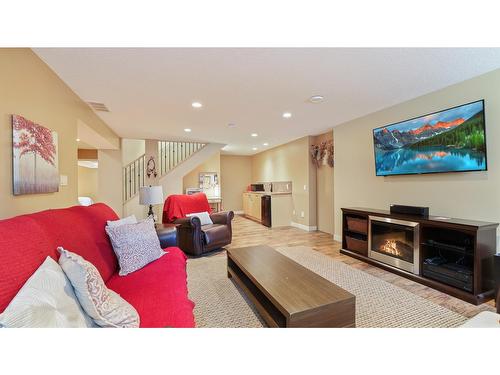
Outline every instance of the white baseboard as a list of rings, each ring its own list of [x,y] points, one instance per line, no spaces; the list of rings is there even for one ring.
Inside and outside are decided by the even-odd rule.
[[[342,242],[342,237],[340,235],[334,234],[333,238],[334,238],[335,241]]]
[[[235,215],[243,215],[244,213],[244,211],[242,210],[238,210],[240,211],[233,211]]]
[[[309,226],[294,222],[291,222],[291,226],[300,229],[307,231],[317,231],[317,226]]]

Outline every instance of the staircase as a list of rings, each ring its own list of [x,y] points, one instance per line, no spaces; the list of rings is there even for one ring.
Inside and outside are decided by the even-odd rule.
[[[159,172],[161,177],[168,173],[171,170],[188,158],[196,152],[205,147],[206,143],[190,142],[179,142],[159,141],[158,146]]]
[[[173,170],[180,164],[205,147],[206,143],[192,142],[158,141],[158,161],[157,168],[158,174],[157,178],[161,178]],[[143,155],[123,167],[123,203],[126,203],[138,195],[140,188],[145,185],[147,170],[147,165],[146,156]]]
[[[124,203],[136,196],[139,192],[140,187],[145,186],[145,172],[146,168],[145,155],[140,156],[140,157],[123,167],[123,201]]]

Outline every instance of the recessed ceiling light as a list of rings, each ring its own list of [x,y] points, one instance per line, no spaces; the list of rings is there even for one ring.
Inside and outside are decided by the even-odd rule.
[[[252,150],[254,151],[258,150],[257,147],[253,147]]]
[[[199,108],[203,107],[202,103],[198,102],[193,102],[192,105],[193,108]]]
[[[189,133],[189,132],[193,131],[189,128],[185,128],[184,131]]]
[[[287,119],[292,117],[292,114],[289,112],[284,112],[282,116],[282,117]]]
[[[259,135],[256,133],[252,133],[251,135],[252,137],[256,137]]]
[[[263,146],[267,146],[270,145],[266,142],[267,143],[263,143]]]
[[[75,140],[78,142],[80,142],[80,139],[78,138]]]
[[[229,123],[228,126],[229,127],[234,128],[232,127],[236,127],[236,124],[234,123]]]
[[[319,103],[323,101],[324,100],[324,96],[320,95],[314,95],[310,97],[309,100],[312,103]]]

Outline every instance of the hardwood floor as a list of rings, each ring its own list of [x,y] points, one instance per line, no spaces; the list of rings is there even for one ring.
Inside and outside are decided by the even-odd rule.
[[[333,240],[333,235],[321,232],[308,232],[292,227],[268,228],[236,214],[233,224],[233,241],[229,248],[266,244],[272,247],[289,246],[308,246],[324,254],[400,287],[422,297],[465,316],[471,317],[484,310],[495,311],[493,300],[483,305],[476,306],[402,277],[370,265],[350,257],[340,254],[341,243]]]

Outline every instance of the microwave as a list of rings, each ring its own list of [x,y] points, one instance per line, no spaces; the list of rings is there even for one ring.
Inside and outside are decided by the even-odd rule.
[[[264,184],[252,184],[250,185],[251,191],[258,192],[265,191],[264,188]]]

